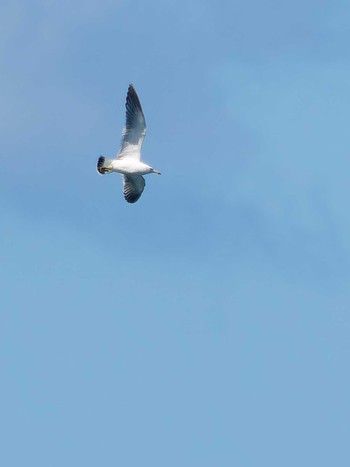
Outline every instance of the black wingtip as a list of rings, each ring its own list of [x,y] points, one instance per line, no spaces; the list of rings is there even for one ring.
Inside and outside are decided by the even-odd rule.
[[[127,95],[126,98],[126,107],[128,110],[129,105],[134,105],[134,106],[142,111],[142,109],[141,104],[135,89],[132,83],[129,84]]]
[[[129,197],[124,196],[125,200],[129,203],[132,204],[136,203],[139,199],[141,195],[137,195],[139,196],[127,196]]]
[[[127,93],[128,97],[130,95],[134,95],[136,94],[137,96],[136,91],[134,86],[131,82],[128,87],[128,91]]]

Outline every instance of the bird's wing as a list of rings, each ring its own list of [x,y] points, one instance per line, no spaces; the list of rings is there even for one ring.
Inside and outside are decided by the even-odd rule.
[[[145,179],[140,175],[123,175],[123,186],[124,196],[125,200],[129,203],[134,203],[140,198],[145,186]]]
[[[132,84],[130,84],[128,90],[126,101],[126,121],[122,136],[121,147],[117,156],[118,159],[126,158],[129,157],[138,160],[140,160],[142,144],[146,133],[146,124],[141,105],[136,92]]]

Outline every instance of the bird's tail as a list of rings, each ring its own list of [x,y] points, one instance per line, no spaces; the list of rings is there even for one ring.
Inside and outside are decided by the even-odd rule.
[[[112,171],[112,160],[107,158],[103,156],[100,156],[97,163],[97,171],[102,175],[109,173]]]

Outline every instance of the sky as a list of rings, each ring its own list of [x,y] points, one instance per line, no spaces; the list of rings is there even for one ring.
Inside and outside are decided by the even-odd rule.
[[[161,467],[348,466],[350,461],[350,371],[350,289],[349,138],[350,62],[348,50],[350,5],[343,1],[177,0],[1,1],[0,60],[1,213],[0,276],[0,408],[1,464],[7,467],[144,466]],[[134,206],[124,202],[120,175],[97,176],[96,158],[117,153],[125,116],[125,98],[129,82],[134,84],[142,104],[148,128],[142,157],[163,175],[148,175],[142,198]]]

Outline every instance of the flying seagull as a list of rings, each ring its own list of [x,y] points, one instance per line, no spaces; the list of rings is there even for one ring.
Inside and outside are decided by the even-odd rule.
[[[125,107],[126,107],[126,122],[122,134],[122,138],[120,150],[114,159],[110,159],[104,156],[100,156],[97,163],[97,171],[102,175],[114,172],[119,173],[123,175],[123,183],[124,197],[128,203],[134,203],[140,198],[145,186],[145,181],[143,175],[151,173],[160,174],[160,172],[141,161],[141,149],[146,133],[146,123],[140,102],[136,92],[132,84],[130,84],[128,90]]]

